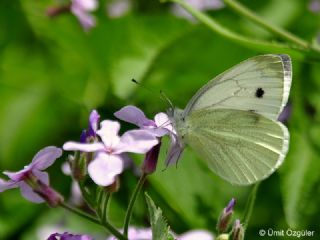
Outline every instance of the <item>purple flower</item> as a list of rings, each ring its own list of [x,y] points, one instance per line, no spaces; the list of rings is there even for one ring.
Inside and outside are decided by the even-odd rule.
[[[114,18],[118,18],[124,15],[129,12],[132,7],[132,3],[131,0],[112,0],[111,2],[107,3],[106,8],[107,13],[109,17]]]
[[[205,230],[192,230],[194,231],[189,231],[181,235],[176,236],[178,235],[172,233],[175,237],[176,240],[214,240],[214,236],[209,232]],[[152,232],[151,228],[141,228],[129,227],[128,235],[128,239],[131,240],[152,240]],[[115,240],[115,238],[114,237],[110,237],[105,240]]]
[[[233,214],[233,209],[236,203],[236,200],[233,198],[232,198],[228,205],[223,210],[218,220],[217,225],[217,230],[221,233],[223,233],[227,231]]]
[[[99,8],[98,7],[98,1],[96,0],[72,0],[71,7],[71,11],[78,19],[80,23],[86,32],[87,31],[89,30],[96,25],[96,22],[94,16],[89,13]]]
[[[98,126],[100,118],[100,116],[96,110],[93,110],[90,115],[89,118],[89,126],[88,130],[87,137],[96,137],[96,131],[98,130]]]
[[[88,172],[93,181],[97,184],[103,186],[111,185],[115,181],[115,177],[123,171],[124,165],[124,158],[123,153],[127,152],[140,153],[146,153],[154,146],[159,143],[155,136],[144,130],[134,130],[126,132],[120,137],[118,134],[120,128],[120,124],[115,121],[106,120],[101,123],[101,128],[96,132],[101,138],[103,142],[86,143],[68,142],[64,144],[63,149],[68,150],[77,150],[85,152],[96,152],[93,160],[88,164]]]
[[[143,228],[129,227],[128,232],[128,239],[131,240],[152,240],[152,232],[151,228]],[[116,240],[116,238],[112,236],[111,236],[106,239],[107,240]]]
[[[236,203],[236,200],[233,198],[232,198],[225,209],[224,210],[225,214],[226,213],[232,212],[234,207]]]
[[[161,146],[161,140],[158,144],[153,147],[152,148],[151,150],[147,152],[142,166],[142,171],[146,174],[150,174],[154,172],[156,170],[158,159],[159,154]]]
[[[87,130],[83,130],[81,135],[80,137],[80,141],[81,143],[85,143],[95,141],[96,137],[96,133],[98,129],[99,119],[100,121],[100,116],[96,110],[92,110],[89,117],[89,125]]]
[[[205,230],[191,230],[193,231],[189,231],[181,235],[176,238],[178,240],[210,240],[214,240],[214,236],[209,232]]]
[[[154,120],[148,119],[142,111],[138,108],[134,106],[126,106],[121,109],[114,114],[118,118],[124,121],[134,124],[147,131],[148,131],[156,137],[161,137],[165,135],[169,135],[171,140],[170,142],[170,146],[166,161],[166,164],[169,165],[176,163],[181,154],[183,150],[183,147],[181,143],[178,138],[176,131],[173,126],[167,114],[161,112],[161,113],[156,114]]]
[[[93,238],[88,235],[77,235],[71,234],[67,232],[66,232],[62,234],[56,233],[50,235],[47,240],[93,240]]]
[[[70,200],[74,205],[79,206],[83,204],[83,200],[81,190],[79,185],[77,181],[73,179],[72,178],[71,191],[71,195]],[[65,162],[62,166],[62,171],[65,175],[70,176],[72,175],[71,168],[70,169],[70,164],[69,162]]]
[[[308,7],[311,12],[318,13],[320,12],[320,1],[318,0],[311,0],[309,3]]]
[[[292,109],[292,108],[291,104],[287,104],[283,109],[279,116],[278,117],[278,121],[283,122],[281,123],[286,123],[289,119],[291,115]]]
[[[22,195],[26,199],[36,203],[40,203],[46,200],[50,204],[54,205],[62,199],[56,192],[49,187],[49,177],[47,173],[42,171],[52,165],[58,157],[59,158],[62,154],[62,150],[53,146],[49,146],[39,151],[35,156],[32,161],[29,165],[24,167],[24,169],[17,172],[10,172],[6,171],[2,172],[9,177],[9,180],[7,181],[0,179],[0,192],[13,188],[19,187]]]

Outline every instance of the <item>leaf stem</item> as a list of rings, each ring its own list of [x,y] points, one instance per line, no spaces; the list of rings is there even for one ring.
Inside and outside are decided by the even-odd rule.
[[[311,45],[306,41],[291,33],[282,28],[272,24],[272,23],[268,22],[256,14],[248,8],[237,1],[233,0],[224,0],[225,4],[235,11],[236,12],[268,30],[273,33],[284,39],[296,44],[305,49],[310,49]]]
[[[129,204],[126,213],[124,223],[124,228],[123,233],[127,238],[129,225],[131,218],[132,214],[134,205],[138,195],[141,190],[143,185],[146,179],[147,175],[148,174],[142,174],[142,175],[139,180],[136,186],[129,202]]]
[[[247,227],[251,217],[252,213],[256,198],[257,193],[260,183],[261,182],[259,182],[254,185],[247,202],[245,209],[245,213],[243,219],[243,225],[246,230],[246,226]]]
[[[250,49],[266,52],[271,52],[269,51],[277,52],[286,53],[291,55],[298,59],[304,59],[304,53],[308,51],[304,48],[299,48],[276,42],[270,42],[261,40],[253,39],[241,35],[221,25],[217,21],[205,14],[189,5],[183,1],[179,0],[168,0],[174,2],[180,5],[197,19],[213,31],[221,36]]]

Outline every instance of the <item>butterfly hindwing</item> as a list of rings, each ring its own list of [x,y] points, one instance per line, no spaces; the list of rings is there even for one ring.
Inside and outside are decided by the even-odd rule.
[[[204,109],[235,109],[251,111],[258,113],[268,118],[276,120],[279,114],[287,102],[291,84],[291,77],[292,73],[290,56],[286,55],[279,55],[272,54],[257,56],[244,61],[216,77],[201,88],[190,101],[186,107],[184,115],[186,116],[193,111]]]
[[[184,142],[189,145],[204,159],[208,162],[210,168],[217,174],[231,183],[239,185],[245,185],[253,183],[263,179],[267,177],[279,167],[284,159],[288,149],[289,134],[287,128],[279,122],[274,121],[256,113],[241,110],[227,109],[206,109],[194,111],[189,115],[184,124],[185,129],[183,137]]]

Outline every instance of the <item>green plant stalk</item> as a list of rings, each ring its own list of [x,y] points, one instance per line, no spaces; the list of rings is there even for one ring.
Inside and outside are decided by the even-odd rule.
[[[129,202],[129,204],[126,213],[124,223],[124,229],[123,233],[127,238],[129,225],[131,218],[132,214],[134,205],[138,195],[139,194],[146,179],[147,175],[148,174],[143,174],[140,178],[136,186]]]
[[[305,49],[310,49],[311,45],[306,41],[291,33],[269,22],[268,22],[240,3],[234,0],[224,0],[225,4],[235,11],[236,12],[266,29],[271,32],[286,40],[287,40]]]
[[[244,228],[246,229],[247,225],[248,226],[252,213],[256,198],[257,193],[260,183],[261,182],[259,182],[254,185],[249,197],[245,208],[245,212],[242,223],[243,223]]]
[[[179,0],[169,0],[169,1],[177,3],[191,14],[202,23],[216,33],[236,43],[251,49],[259,51],[268,52],[274,52],[285,53],[289,54],[297,59],[304,60],[304,55],[307,51],[303,48],[294,48],[285,44],[265,41],[253,39],[243,36],[223,26],[216,21],[212,18],[198,10],[189,5],[183,1]]]
[[[98,219],[93,216],[86,213],[82,211],[72,207],[66,203],[64,203],[64,202],[60,204],[61,207],[82,217],[90,221],[100,225],[100,223],[99,219]]]
[[[72,207],[66,203],[61,203],[60,206],[69,211],[75,213],[75,214],[84,218],[88,220],[101,226],[101,222],[96,218],[75,208]],[[123,236],[118,230],[109,223],[108,222],[104,222],[102,226],[106,228],[108,232],[109,232],[114,235],[117,239],[122,240],[128,240],[127,237]]]
[[[102,213],[102,220],[105,222],[109,221],[108,220],[108,213],[109,205],[111,197],[111,193],[107,193],[107,194],[104,199],[103,203],[104,207]]]

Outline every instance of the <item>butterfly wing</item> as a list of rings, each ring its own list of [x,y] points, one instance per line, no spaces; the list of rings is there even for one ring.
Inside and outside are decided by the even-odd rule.
[[[204,159],[208,162],[210,168],[217,174],[226,180],[234,184],[243,185],[254,183],[267,177],[277,169],[283,161],[288,149],[289,133],[286,127],[280,123],[253,112],[230,109],[205,109],[193,111],[184,122],[184,132],[182,136],[183,141],[190,146]]]
[[[216,77],[201,88],[190,101],[187,106],[184,113],[185,116],[196,110],[205,109],[235,109],[251,111],[258,113],[268,118],[276,120],[286,104],[288,99],[291,84],[292,74],[291,61],[289,55],[277,55],[271,54],[265,55],[257,56],[244,61]]]

